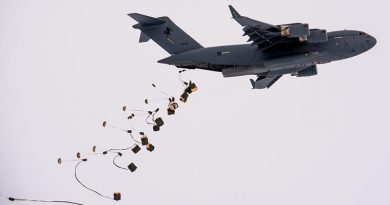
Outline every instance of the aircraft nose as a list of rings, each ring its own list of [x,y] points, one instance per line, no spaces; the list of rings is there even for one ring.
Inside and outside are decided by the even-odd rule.
[[[374,37],[368,34],[366,34],[366,43],[368,48],[367,49],[367,50],[370,49],[376,45],[377,41]]]
[[[373,48],[375,46],[377,42],[376,38],[373,37],[373,36],[369,36],[371,37],[371,41],[372,43],[371,42],[372,46]]]

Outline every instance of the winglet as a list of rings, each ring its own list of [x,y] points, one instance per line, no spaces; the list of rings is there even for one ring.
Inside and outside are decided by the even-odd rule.
[[[233,18],[238,18],[243,17],[232,7],[234,6],[229,5],[229,8],[231,12]]]

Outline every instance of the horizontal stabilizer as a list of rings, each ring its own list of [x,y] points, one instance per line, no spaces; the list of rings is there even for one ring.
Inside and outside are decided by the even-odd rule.
[[[157,25],[165,23],[166,22],[160,19],[155,18],[141,14],[135,13],[131,13],[127,15],[129,16],[141,24],[146,26],[149,25]]]

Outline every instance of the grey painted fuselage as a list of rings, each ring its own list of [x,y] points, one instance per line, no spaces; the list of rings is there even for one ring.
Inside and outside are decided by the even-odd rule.
[[[372,48],[377,43],[375,38],[361,31],[343,30],[328,33],[328,41],[319,43],[289,44],[280,44],[266,51],[259,49],[254,45],[248,44],[224,46],[201,48],[174,55],[157,62],[184,68],[197,68],[221,72],[226,69],[225,77],[229,77],[245,75],[269,75],[292,74],[297,72],[301,69],[311,65],[322,64],[344,59],[358,55]]]
[[[323,29],[309,29],[309,24],[299,23],[273,25],[242,16],[231,6],[229,6],[233,18],[243,27],[244,35],[249,37],[248,41],[252,44],[233,45],[205,48],[177,26],[169,17],[161,17],[155,18],[136,13],[128,14],[139,23],[132,27],[141,30],[140,42],[145,42],[151,39],[172,55],[157,62],[172,65],[180,68],[199,69],[221,72],[224,77],[231,77],[247,75],[257,75],[257,80],[251,79],[252,87],[256,89],[270,88],[282,75],[289,74],[299,77],[304,77],[317,75],[317,64],[323,64],[356,56],[374,47],[376,43],[375,38],[361,31],[347,30],[328,32]]]

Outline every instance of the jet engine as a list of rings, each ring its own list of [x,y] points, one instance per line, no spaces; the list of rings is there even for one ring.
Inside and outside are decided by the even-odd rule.
[[[281,32],[281,36],[290,37],[288,38],[301,37],[306,37],[310,35],[309,25],[308,24],[294,23],[296,24],[281,25],[280,28]]]
[[[322,29],[321,30],[319,29],[310,29],[310,34],[307,38],[307,42],[313,43],[317,43],[324,42],[328,41],[327,31]]]

